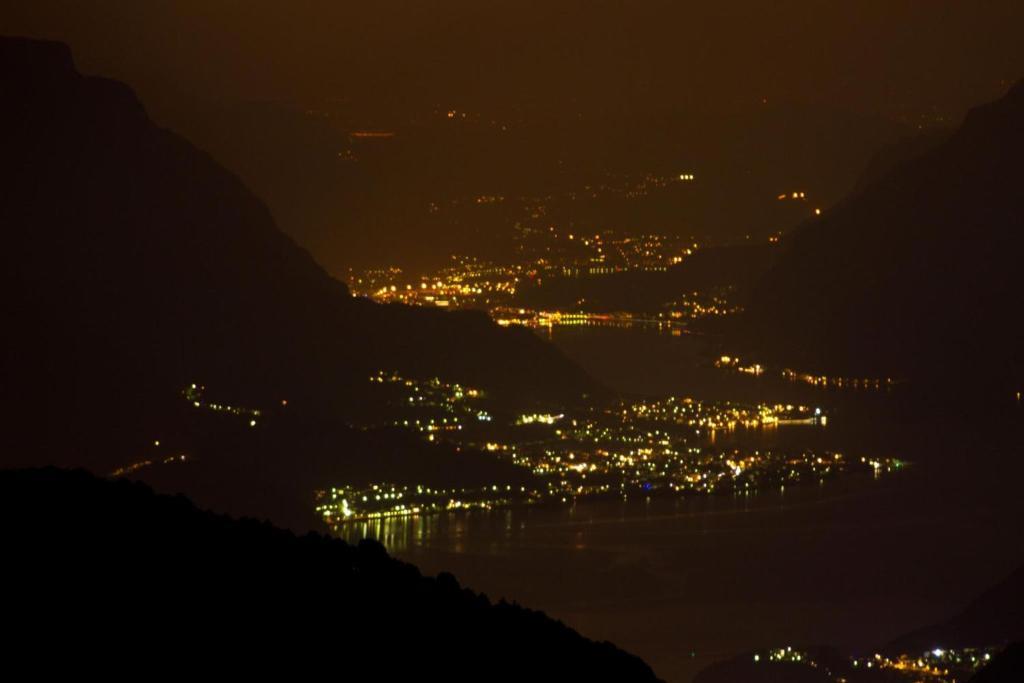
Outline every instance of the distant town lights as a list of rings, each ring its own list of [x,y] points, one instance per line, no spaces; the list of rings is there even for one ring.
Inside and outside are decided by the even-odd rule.
[[[678,176],[681,181],[693,181],[695,178],[694,174],[690,173],[683,173]]]

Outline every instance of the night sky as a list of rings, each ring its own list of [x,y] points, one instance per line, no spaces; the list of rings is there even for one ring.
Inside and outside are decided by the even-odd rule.
[[[184,135],[239,175],[270,207],[279,225],[335,275],[348,278],[348,268],[396,264],[413,271],[436,267],[454,251],[503,253],[502,240],[519,216],[428,215],[427,206],[483,195],[524,196],[563,192],[616,177],[699,171],[702,184],[695,196],[649,209],[635,226],[607,221],[612,229],[651,227],[667,233],[728,242],[766,235],[798,222],[794,216],[770,216],[765,201],[792,188],[810,191],[817,206],[830,206],[848,194],[875,152],[921,130],[953,128],[971,106],[998,98],[1024,73],[1024,50],[1018,36],[1024,10],[1019,2],[987,2],[983,9],[960,2],[754,3],[526,1],[452,2],[53,2],[45,0],[11,7],[0,21],[0,33],[66,41],[83,72],[120,79],[134,88],[156,121]],[[399,131],[397,145],[360,145],[358,164],[344,164],[350,132],[361,129]],[[460,129],[442,127],[448,110],[471,122]]]
[[[735,2],[630,2],[584,1],[310,2],[54,2],[43,0],[8,8],[0,25],[4,32],[57,39],[72,43],[83,69],[123,79],[143,90],[175,88],[212,97],[303,100],[344,97],[362,106],[412,110],[444,103],[483,109],[522,104],[566,115],[587,107],[662,109],[743,105],[768,100],[814,103],[892,115],[936,111],[955,117],[976,102],[994,98],[1024,71],[1019,35],[1024,8],[1013,0],[974,3],[940,1],[828,3],[789,0],[767,3]]]

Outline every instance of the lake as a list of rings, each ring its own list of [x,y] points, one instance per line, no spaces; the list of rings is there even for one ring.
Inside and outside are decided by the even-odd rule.
[[[908,630],[948,617],[977,594],[1024,562],[1024,463],[1020,420],[958,424],[924,421],[905,423],[886,415],[884,393],[852,395],[723,373],[708,366],[696,339],[634,329],[597,328],[554,329],[551,340],[601,381],[623,392],[688,395],[700,398],[821,402],[832,414],[827,427],[797,426],[737,433],[725,437],[768,445],[831,448],[848,453],[898,456],[912,461],[910,468],[880,478],[852,477],[744,495],[584,502],[570,507],[541,507],[354,523],[344,535],[352,539],[368,535],[379,538],[393,554],[418,565],[427,575],[451,570],[465,586],[547,612],[591,638],[610,641],[644,658],[664,680],[683,683],[707,664],[751,649],[787,645],[830,644],[852,650],[871,649]]]

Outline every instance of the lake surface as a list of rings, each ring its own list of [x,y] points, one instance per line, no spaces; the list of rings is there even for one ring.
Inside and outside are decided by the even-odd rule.
[[[785,645],[831,644],[852,650],[867,650],[914,628],[943,619],[1024,562],[1024,452],[1019,418],[967,425],[920,421],[908,424],[878,416],[886,395],[849,395],[720,373],[703,359],[698,340],[638,330],[607,328],[554,329],[553,341],[600,380],[621,391],[742,400],[805,400],[825,404],[833,415],[827,427],[797,426],[732,434],[727,438],[769,445],[832,448],[852,455],[892,455],[913,461],[911,467],[879,479],[855,477],[743,495],[577,503],[571,507],[536,507],[353,524],[346,537],[377,536],[393,554],[416,564],[427,574],[450,570],[464,584],[495,598],[506,597],[559,618],[589,637],[608,640],[644,658],[664,680],[684,682],[707,664],[751,649]]]

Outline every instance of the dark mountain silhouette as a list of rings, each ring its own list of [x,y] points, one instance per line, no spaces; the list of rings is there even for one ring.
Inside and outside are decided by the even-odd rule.
[[[656,681],[648,665],[610,644],[590,641],[546,615],[464,589],[449,573],[425,578],[411,565],[392,559],[378,543],[364,540],[357,547],[318,535],[297,536],[267,524],[200,512],[185,498],[156,495],[141,483],[102,481],[84,472],[49,468],[0,472],[0,506],[3,514],[4,570],[12,592],[4,607],[8,618],[19,624],[17,640],[58,649],[66,656],[84,652],[83,666],[99,653],[119,652],[103,666],[113,672],[137,661],[181,671],[229,667],[237,674],[287,666],[290,675],[318,671],[349,680],[385,679],[472,680],[585,680]]]
[[[985,667],[970,679],[969,683],[1016,683],[1024,679],[1024,642],[1019,642],[1011,645],[998,655]]]
[[[133,459],[116,463],[119,468],[133,463],[137,468],[118,476],[143,480],[160,493],[184,493],[200,507],[227,514],[265,519],[296,532],[325,529],[315,512],[316,492],[340,485],[362,486],[383,482],[444,488],[477,488],[496,485],[538,486],[533,474],[527,469],[496,458],[494,454],[443,444],[429,444],[416,433],[396,428],[361,431],[331,419],[312,419],[288,409],[264,411],[256,428],[232,415],[210,414],[179,400],[155,418],[147,441],[141,434],[131,442],[112,431],[118,426],[102,421],[109,436],[97,432],[96,443],[122,444]],[[58,461],[76,463],[76,459],[64,458]],[[108,474],[114,465],[97,472]]]
[[[976,598],[962,611],[947,621],[920,629],[896,639],[885,647],[884,652],[891,653],[926,651],[935,648],[956,648],[990,646],[1024,640],[1024,566],[1014,571],[1011,575]]]
[[[271,207],[280,228],[306,246],[329,272],[342,273],[347,266],[393,264],[419,269],[444,265],[452,251],[502,260],[512,248],[513,225],[530,219],[537,202],[544,205],[543,227],[558,225],[580,232],[607,228],[709,237],[714,241],[762,239],[844,196],[872,150],[908,133],[905,126],[877,117],[859,116],[827,107],[752,104],[735,107],[706,102],[674,113],[655,115],[631,108],[613,115],[504,110],[478,120],[451,121],[440,112],[429,116],[403,108],[381,115],[361,113],[355,102],[319,102],[316,109],[282,103],[201,102],[153,87],[141,90],[155,119],[181,133],[238,175]],[[631,186],[649,175],[673,177],[686,170],[697,170],[699,182],[648,189],[638,196],[623,197],[601,188]],[[363,141],[349,138],[350,131],[382,128],[396,134],[391,139]],[[776,201],[779,191],[807,190],[812,203]],[[502,195],[502,203],[479,205],[472,200],[479,195]],[[396,238],[416,243],[414,248],[394,249]],[[427,210],[431,205],[444,207],[437,214]]]
[[[747,324],[737,341],[759,349],[770,358],[803,369],[829,374],[908,378],[945,399],[971,389],[1010,395],[1024,379],[1024,327],[1018,311],[1023,289],[1019,273],[1024,242],[1024,207],[1020,204],[1021,161],[1024,156],[1024,82],[998,101],[972,110],[961,127],[940,144],[902,164],[897,153],[889,170],[818,220],[808,222],[786,239],[775,265],[754,289]]]
[[[928,152],[948,139],[953,131],[945,128],[941,128],[921,132],[912,136],[904,137],[893,144],[882,146],[870,159],[856,182],[852,194],[859,194],[876,182],[880,181],[887,175],[904,164],[910,162]]]
[[[6,326],[2,369],[10,429],[4,432],[5,460],[45,463],[71,454],[70,461],[96,465],[84,453],[116,452],[117,433],[136,435],[158,421],[167,400],[192,381],[214,387],[229,404],[271,406],[284,399],[308,416],[330,417],[365,408],[367,374],[386,367],[413,376],[440,376],[483,388],[506,400],[569,401],[599,389],[574,365],[527,330],[502,330],[480,313],[444,313],[432,310],[381,306],[351,297],[344,284],[329,277],[306,252],[279,231],[267,209],[241,182],[183,139],[152,124],[133,92],[118,82],[78,75],[65,45],[20,39],[1,39],[0,78],[3,84],[0,223],[3,227],[3,308]]]

